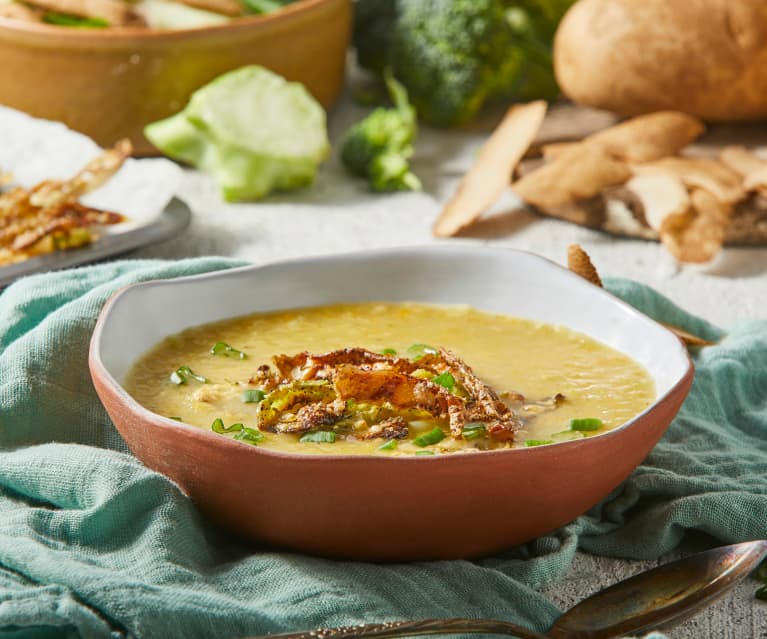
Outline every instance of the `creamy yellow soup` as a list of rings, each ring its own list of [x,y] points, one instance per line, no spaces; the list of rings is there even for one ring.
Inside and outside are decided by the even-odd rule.
[[[256,446],[295,453],[403,455],[478,451],[486,448],[535,446],[598,434],[623,424],[650,405],[655,399],[655,383],[643,367],[627,356],[571,329],[482,311],[463,306],[440,306],[411,303],[361,303],[309,308],[253,315],[188,329],[166,339],[142,356],[127,376],[125,387],[139,403],[154,412],[208,430],[216,421],[226,429],[241,423],[248,431],[234,429],[225,436],[256,432],[257,436],[245,438]],[[384,438],[361,440],[345,432],[334,433],[335,442],[315,442],[301,433],[257,432],[260,393],[245,393],[257,388],[252,379],[257,368],[279,354],[291,355],[305,351],[316,354],[352,347],[412,357],[412,344],[444,347],[459,357],[521,417],[522,425],[510,441],[496,443],[483,436],[475,438],[452,437],[445,419],[413,419],[408,423],[409,435],[392,443]],[[436,426],[445,433],[440,442],[423,444],[423,434],[432,432]],[[210,349],[219,342],[231,346],[231,350],[219,347],[216,354]],[[181,367],[197,376],[172,374]],[[563,401],[551,402],[557,394],[565,396]],[[332,425],[320,430],[333,432]],[[580,430],[583,425],[597,430]]]

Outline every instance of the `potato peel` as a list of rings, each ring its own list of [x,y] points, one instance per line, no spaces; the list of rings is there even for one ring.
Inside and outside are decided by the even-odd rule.
[[[578,275],[600,288],[604,288],[601,279],[588,254],[579,244],[573,244],[568,247],[568,269]],[[660,323],[666,328],[676,335],[687,347],[701,347],[714,345],[716,342],[702,338],[672,324],[666,323]]]
[[[452,198],[447,202],[433,228],[433,235],[440,237],[448,237],[454,235],[477,219],[485,209],[494,203],[509,183],[514,169],[530,146],[542,123],[548,106],[545,101],[536,101],[522,105],[516,105],[510,108],[501,123],[495,130],[482,148],[476,162],[462,180]]]
[[[716,256],[723,246],[726,230],[731,218],[733,206],[723,202],[705,189],[693,188],[690,193],[691,209],[684,214],[668,216],[659,229],[660,240],[676,258],[683,262],[700,263],[708,262]]]
[[[599,193],[606,187],[624,183],[631,177],[631,172],[627,164],[612,157],[601,146],[584,144],[575,146],[562,152],[552,161],[526,175],[512,185],[512,190],[524,201],[535,206],[546,209],[572,203],[577,200],[593,197]]]

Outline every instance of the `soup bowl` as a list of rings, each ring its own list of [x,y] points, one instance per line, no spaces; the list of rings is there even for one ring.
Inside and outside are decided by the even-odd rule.
[[[263,544],[332,557],[384,561],[466,558],[488,554],[529,540],[570,522],[610,493],[645,458],[677,413],[693,381],[693,368],[685,347],[674,334],[617,298],[544,258],[518,251],[458,245],[449,247],[408,248],[304,259],[134,285],[119,292],[104,306],[92,338],[89,363],[96,390],[127,445],[144,464],[172,478],[209,518],[236,533]],[[621,426],[597,436],[543,446],[429,456],[313,455],[280,452],[254,446],[154,414],[137,403],[121,384],[140,355],[165,337],[193,326],[258,312],[362,301],[410,301],[438,304],[458,304],[571,328],[628,355],[644,366],[656,384],[657,398],[651,406]]]

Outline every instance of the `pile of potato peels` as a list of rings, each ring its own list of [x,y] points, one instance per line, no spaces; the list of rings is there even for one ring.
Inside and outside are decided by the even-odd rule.
[[[525,203],[548,215],[617,234],[660,240],[673,256],[682,262],[703,263],[715,257],[727,239],[734,213],[762,209],[767,193],[767,162],[741,146],[724,147],[717,158],[692,157],[684,154],[685,148],[705,131],[705,127],[698,119],[679,112],[663,111],[636,117],[577,141],[542,145],[540,159],[526,168],[518,166],[531,146],[546,113],[545,102],[513,106],[483,148],[474,166],[466,175],[434,226],[434,234],[442,237],[454,235],[477,219],[508,185],[512,176],[511,188]]]

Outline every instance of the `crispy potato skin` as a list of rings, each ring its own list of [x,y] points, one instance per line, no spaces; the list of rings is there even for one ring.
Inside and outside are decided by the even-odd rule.
[[[767,2],[759,0],[579,0],[564,17],[555,39],[554,58],[557,79],[563,92],[576,102],[613,111],[623,116],[633,116],[662,109],[676,109],[709,121],[751,120],[767,117]]]

